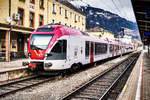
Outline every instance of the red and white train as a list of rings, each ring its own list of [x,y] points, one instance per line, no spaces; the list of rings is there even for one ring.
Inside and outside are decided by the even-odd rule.
[[[100,60],[105,59],[123,54],[124,53],[130,52],[134,50],[133,44],[129,44],[121,43],[117,41],[109,41],[107,38],[106,40],[94,35],[81,31],[62,25],[46,25],[38,28],[32,33],[29,39],[28,50],[29,55],[30,57],[28,62],[24,63],[24,65],[28,65],[28,68],[33,70],[52,71],[57,71],[74,68],[78,67],[78,66],[87,64],[95,62]]]

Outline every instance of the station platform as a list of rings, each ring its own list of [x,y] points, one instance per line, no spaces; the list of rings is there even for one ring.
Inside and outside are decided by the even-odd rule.
[[[147,50],[143,50],[135,66],[132,71],[132,72],[129,77],[121,93],[117,99],[118,100],[150,100],[150,55],[148,55]]]
[[[21,60],[17,60],[8,62],[0,62],[0,84],[2,82],[11,80],[23,77],[29,75],[28,71],[27,70],[27,66],[22,66],[22,62],[28,60],[26,59],[19,59]]]
[[[127,81],[125,86],[124,86],[123,90],[117,99],[118,100],[150,100],[150,54],[149,56],[146,50],[143,50],[134,68],[133,69],[131,74]],[[27,72],[27,67],[22,66],[22,62],[28,60],[26,59],[21,59],[23,60],[19,60],[8,62],[0,62],[0,82],[3,81],[9,80],[22,77],[29,75],[28,70]]]

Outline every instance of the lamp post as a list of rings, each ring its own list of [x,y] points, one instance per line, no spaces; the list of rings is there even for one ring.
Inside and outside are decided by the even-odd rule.
[[[121,52],[121,56],[119,57],[122,57],[122,44],[120,40],[121,32],[119,32],[118,37],[118,39],[121,45],[120,48]]]
[[[9,0],[9,17],[7,17],[7,20],[9,23],[10,28],[9,31],[7,31],[5,40],[6,38],[5,42],[6,40],[6,56],[5,54],[6,58],[6,61],[9,62],[10,60],[10,36],[12,28],[11,24],[12,20],[11,15],[11,0]]]
[[[125,37],[124,36],[124,28],[121,28],[119,34],[119,40],[121,44],[121,58],[122,56],[122,43],[120,39],[121,38]]]
[[[12,22],[11,11],[11,0],[9,0],[9,17],[7,17],[7,20],[9,24],[9,29],[6,34],[6,61],[9,62],[10,60],[10,55],[11,57],[10,51],[11,47],[10,49],[10,42],[11,32],[13,27],[11,23]],[[14,21],[16,22],[15,26],[17,23],[18,20]]]

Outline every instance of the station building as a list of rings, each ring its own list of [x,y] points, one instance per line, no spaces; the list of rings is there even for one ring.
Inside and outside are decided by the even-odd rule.
[[[27,53],[27,49],[28,39],[30,35],[33,31],[36,28],[42,25],[59,23],[60,24],[66,25],[70,27],[85,31],[86,21],[86,16],[83,12],[79,10],[66,0],[0,0],[0,10],[1,14],[0,19],[0,60],[3,60],[10,61],[11,59],[24,57]]]
[[[89,33],[100,36],[101,37],[105,39],[107,38],[110,39],[114,40],[115,38],[114,39],[114,34],[108,31],[104,30],[102,31],[89,31]]]

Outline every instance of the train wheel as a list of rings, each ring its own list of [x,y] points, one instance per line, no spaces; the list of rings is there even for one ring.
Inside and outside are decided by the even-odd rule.
[[[61,73],[61,77],[65,77],[67,73],[67,70],[63,70]]]
[[[74,64],[71,68],[72,72],[76,72],[79,68],[80,67],[79,64]]]

